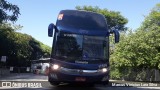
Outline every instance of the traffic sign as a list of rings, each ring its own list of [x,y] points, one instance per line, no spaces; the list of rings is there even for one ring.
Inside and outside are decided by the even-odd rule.
[[[6,62],[7,57],[6,56],[2,56],[1,59],[2,62]]]

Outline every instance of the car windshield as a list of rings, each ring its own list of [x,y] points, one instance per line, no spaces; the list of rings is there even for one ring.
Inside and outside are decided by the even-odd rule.
[[[60,58],[63,58],[63,60],[75,60],[73,61],[78,60],[103,60],[107,58],[107,53],[108,53],[106,49],[107,49],[106,40],[106,38],[101,36],[92,36],[82,35],[72,34],[64,33],[62,34],[61,32],[61,34],[57,36],[56,52],[56,56]]]

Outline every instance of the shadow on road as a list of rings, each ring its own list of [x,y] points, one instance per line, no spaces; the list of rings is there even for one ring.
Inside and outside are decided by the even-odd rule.
[[[96,89],[93,85],[79,84],[62,84],[64,85],[54,86],[50,89],[55,90],[102,90],[97,88]]]

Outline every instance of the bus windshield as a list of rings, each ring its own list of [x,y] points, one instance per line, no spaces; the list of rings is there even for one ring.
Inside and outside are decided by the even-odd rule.
[[[69,10],[70,11],[66,10],[65,11],[61,11],[61,12],[58,17],[59,17],[57,21],[57,26],[59,27],[72,28],[84,30],[90,30],[95,31],[99,30],[102,31],[102,30],[106,31],[107,27],[106,22],[104,16],[100,15],[101,14],[94,13],[83,11],[79,12],[81,11]]]
[[[60,58],[63,58],[63,60],[73,60],[71,61],[80,60],[105,60],[107,57],[108,59],[107,55],[108,53],[106,49],[107,49],[106,41],[106,37],[102,36],[94,36],[80,35],[76,34],[62,33],[64,34],[60,33],[62,34],[58,35],[57,39],[56,50],[56,56]]]

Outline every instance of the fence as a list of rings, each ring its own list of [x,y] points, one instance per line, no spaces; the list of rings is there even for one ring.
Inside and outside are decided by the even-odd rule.
[[[160,83],[160,73],[158,69],[150,69],[146,68],[138,69],[140,68],[136,69],[130,69],[126,68],[126,70],[125,68],[123,72],[121,72],[122,74],[121,78],[122,80],[131,81],[139,81],[154,82],[158,82],[159,81]]]
[[[10,66],[12,67],[8,66],[1,66],[0,69],[0,74],[1,76],[6,74],[13,73],[30,73],[31,71],[30,72],[30,67],[16,67]]]

